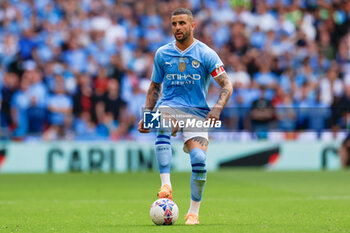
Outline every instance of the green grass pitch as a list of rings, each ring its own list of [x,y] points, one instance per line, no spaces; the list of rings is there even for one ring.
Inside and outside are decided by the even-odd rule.
[[[223,232],[279,232],[310,232],[314,233],[325,232],[350,232],[350,171],[322,172],[269,172],[261,170],[226,170],[209,174],[200,213],[200,226],[186,226],[183,219],[188,209],[190,190],[189,183],[190,173],[172,173],[174,201],[178,204],[180,211],[179,219],[174,226],[157,226],[153,224],[149,216],[149,207],[156,198],[160,183],[157,173],[99,174],[56,174],[34,175],[0,175],[0,232],[30,232],[39,233],[62,232],[92,233],[121,232],[212,232],[216,233]]]

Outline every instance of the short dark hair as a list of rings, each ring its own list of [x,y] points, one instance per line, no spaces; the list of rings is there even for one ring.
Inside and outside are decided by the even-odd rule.
[[[193,20],[193,16],[192,12],[188,9],[184,8],[179,8],[177,9],[172,12],[172,16],[184,14],[188,15],[188,16],[191,21]]]

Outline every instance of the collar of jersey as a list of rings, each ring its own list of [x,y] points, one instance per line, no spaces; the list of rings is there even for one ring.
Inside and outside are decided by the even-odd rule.
[[[192,49],[195,45],[196,44],[199,42],[195,39],[193,43],[187,48],[184,50],[183,51],[179,49],[176,45],[176,41],[175,40],[173,44],[175,49],[177,51],[182,55],[183,55]]]

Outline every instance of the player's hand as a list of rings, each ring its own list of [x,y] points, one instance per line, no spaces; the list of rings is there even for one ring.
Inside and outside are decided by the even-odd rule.
[[[208,114],[206,118],[206,122],[208,120],[210,120],[210,122],[214,121],[215,124],[217,120],[218,121],[219,121],[221,112],[221,109],[214,107]]]
[[[141,133],[150,133],[150,129],[144,129],[143,126],[143,119],[141,119],[138,124],[138,131]]]

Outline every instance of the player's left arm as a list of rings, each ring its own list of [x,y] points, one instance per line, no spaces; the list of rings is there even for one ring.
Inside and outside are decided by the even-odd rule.
[[[207,118],[208,119],[213,119],[216,121],[220,119],[220,116],[223,109],[232,95],[233,89],[232,85],[226,72],[222,72],[221,74],[214,78],[215,80],[221,87],[220,93],[217,102],[210,112],[208,113]]]

